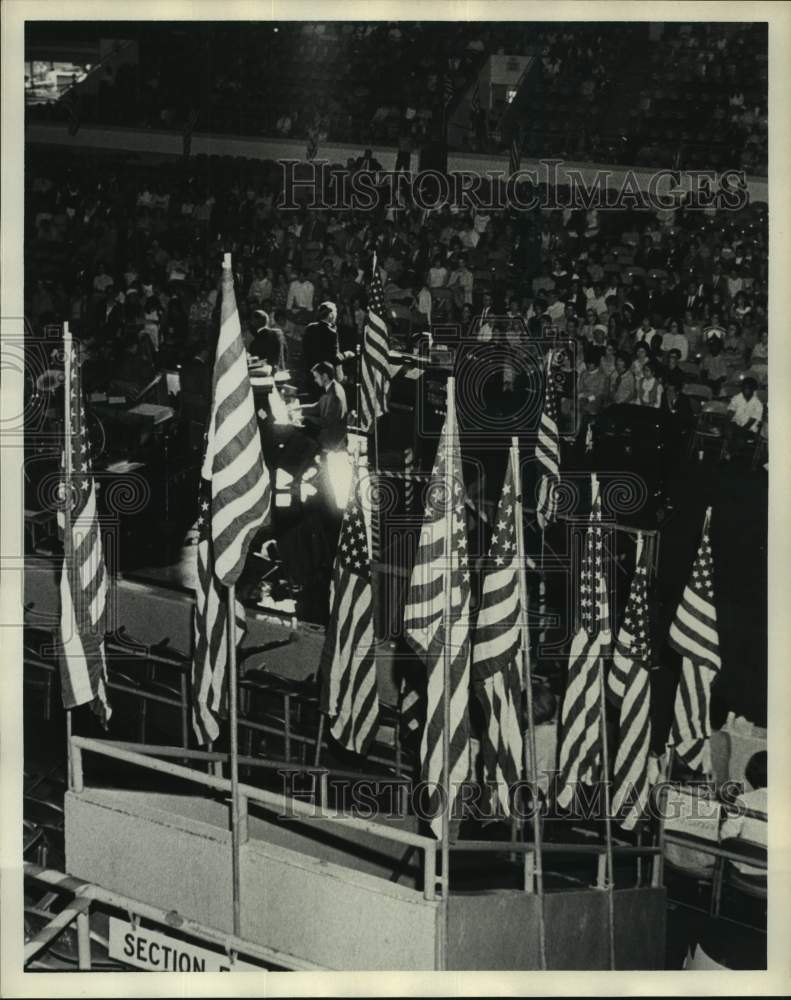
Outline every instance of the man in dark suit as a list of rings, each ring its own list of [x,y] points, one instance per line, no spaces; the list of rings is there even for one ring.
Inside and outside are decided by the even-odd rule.
[[[285,368],[285,343],[282,331],[271,328],[269,324],[269,316],[264,310],[256,310],[253,316],[254,335],[248,349],[249,354],[264,361],[272,367],[281,370]]]
[[[669,285],[669,281],[667,277],[662,277],[658,288],[653,289],[650,296],[650,309],[653,315],[657,316],[661,324],[674,315],[675,307],[678,298]]]
[[[685,291],[678,293],[676,301],[676,315],[683,315],[686,311],[690,311],[694,317],[702,314],[704,303],[704,299],[701,293],[701,287],[694,281],[689,281]]]
[[[305,327],[302,342],[302,364],[305,384],[314,398],[319,397],[312,370],[318,363],[325,362],[335,367],[340,362],[337,326],[337,309],[333,302],[324,302],[318,307],[316,320]]]
[[[105,288],[105,297],[96,305],[94,313],[94,331],[101,341],[113,340],[123,327],[124,319],[122,306],[117,300],[114,286],[110,285]]]

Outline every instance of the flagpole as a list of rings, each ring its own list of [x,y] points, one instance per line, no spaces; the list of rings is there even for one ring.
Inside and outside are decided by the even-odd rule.
[[[615,970],[614,909],[614,876],[609,769],[609,757],[606,724],[606,707],[603,658],[600,648],[598,660],[598,675],[600,703],[600,729],[602,752],[602,767],[605,813],[605,847],[606,853],[608,926],[609,966],[611,970]],[[595,503],[599,489],[598,477],[594,472],[591,476],[592,485],[591,506]],[[597,606],[597,616],[599,611]]]
[[[228,661],[228,676],[230,743],[230,758],[232,851],[233,932],[237,936],[241,935],[240,890],[240,807],[238,765],[238,720],[237,651],[235,583],[227,587]],[[223,266],[232,271],[231,253],[225,252]]]
[[[374,411],[372,416],[374,443],[374,469],[378,476],[379,470],[379,456],[378,433],[378,415],[376,412],[376,405],[374,405]],[[377,262],[377,255],[375,250],[373,254],[372,278],[376,276]],[[365,350],[365,344],[363,344],[363,350]]]
[[[64,523],[64,558],[61,573],[67,573],[66,558],[66,541],[71,535],[72,496],[71,487],[72,474],[71,425],[71,363],[72,339],[68,322],[63,322],[64,355],[64,505],[63,509]],[[67,770],[67,781],[69,790],[73,788],[72,726],[73,726],[72,708],[66,708]]]
[[[238,772],[237,675],[235,596],[235,585],[230,585],[227,589],[228,651],[228,669],[230,732],[230,762],[232,846],[233,917],[233,932],[237,937],[241,935],[240,920],[240,813]]]
[[[520,625],[523,667],[523,685],[526,691],[529,740],[530,744],[530,772],[529,779],[531,787],[534,848],[534,870],[535,884],[538,900],[539,955],[541,969],[546,970],[546,936],[544,912],[544,892],[538,786],[537,757],[537,747],[532,687],[532,672],[530,660],[528,618],[528,598],[526,582],[526,560],[524,542],[523,508],[521,471],[519,467],[519,445],[517,435],[511,438],[510,462],[515,494],[516,562],[520,604]],[[528,871],[525,864],[525,891],[530,891]],[[528,857],[525,853],[525,863]]]
[[[444,799],[442,815],[441,859],[442,869],[442,921],[440,963],[442,971],[448,969],[449,938],[450,852],[450,821],[451,799],[450,759],[450,706],[451,668],[453,652],[450,641],[450,626],[452,615],[452,584],[451,551],[453,535],[453,491],[452,472],[456,465],[451,452],[456,440],[455,427],[455,379],[451,376],[447,382],[447,417],[446,440],[448,444],[448,453],[445,457],[445,562],[443,588],[444,599],[443,620],[445,640],[443,647],[443,758]]]
[[[545,529],[541,528],[541,548],[539,586],[539,612],[541,620],[541,624],[539,634],[539,648],[546,640],[546,591],[545,568]]]

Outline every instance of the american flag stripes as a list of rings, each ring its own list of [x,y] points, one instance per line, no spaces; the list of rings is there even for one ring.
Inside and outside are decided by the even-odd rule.
[[[470,580],[468,565],[465,514],[465,492],[452,392],[449,392],[448,409],[429,488],[422,529],[404,611],[404,635],[427,666],[426,722],[421,739],[422,778],[432,787],[449,787],[448,810],[452,809],[463,784],[470,775],[470,739],[468,706],[470,645],[469,627]],[[449,770],[446,775],[443,758],[444,728],[444,651],[447,645],[450,652]],[[439,794],[435,791],[431,807],[435,814],[431,827],[437,836],[441,835],[442,817],[439,811]],[[450,616],[445,620],[445,596],[449,596]]]
[[[691,770],[709,772],[711,768],[709,711],[711,685],[721,666],[716,610],[713,587],[713,563],[709,535],[710,507],[706,514],[702,537],[689,581],[686,586],[670,627],[669,644],[683,656],[682,673],[677,690],[669,743],[674,746],[677,754]]]
[[[219,734],[219,716],[225,713],[227,700],[226,672],[228,660],[228,610],[227,591],[219,582],[214,571],[211,536],[211,482],[202,477],[199,501],[197,560],[198,578],[194,624],[194,648],[192,686],[193,694],[192,714],[193,726],[198,743],[202,745],[216,740]],[[238,641],[242,639],[246,625],[244,609],[240,602],[235,601],[235,610]]]
[[[649,777],[649,754],[651,734],[650,715],[650,689],[649,672],[651,659],[648,612],[647,570],[640,552],[622,625],[617,635],[613,650],[613,663],[608,679],[608,687],[619,709],[619,740],[613,775],[613,815],[623,815],[621,825],[628,830],[632,829],[645,810],[650,786]]]
[[[198,582],[194,625],[195,639],[192,674],[194,728],[200,744],[215,740],[219,733],[218,715],[224,705],[226,668],[228,661],[228,600],[224,588],[234,585],[243,569],[250,541],[269,513],[271,489],[262,454],[234,291],[230,264],[223,265],[221,324],[213,375],[213,401],[206,434],[199,499]],[[235,619],[244,628],[243,608],[235,602]]]
[[[374,258],[373,275],[369,289],[369,299],[364,330],[361,366],[360,409],[361,427],[365,430],[369,429],[378,416],[386,412],[390,385],[389,350],[389,335],[385,315],[386,309],[381,278]]]
[[[399,688],[398,707],[402,736],[419,731],[423,725],[425,712],[424,699],[405,673],[401,678]]]
[[[579,625],[571,645],[567,682],[562,708],[559,762],[561,788],[556,801],[563,808],[567,808],[573,796],[575,784],[581,782],[592,786],[597,779],[601,753],[601,681],[600,658],[606,654],[610,645],[609,608],[607,585],[604,575],[601,524],[601,505],[597,479],[593,477],[593,500],[582,565],[579,596]]]
[[[364,514],[360,500],[358,480],[355,476],[344,513],[330,590],[330,619],[322,655],[323,709],[330,717],[332,736],[347,749],[362,754],[376,730],[379,707],[378,703],[370,555]]]
[[[522,677],[522,645],[526,638],[522,634],[522,614],[518,573],[524,572],[516,557],[516,517],[522,515],[518,506],[511,460],[506,472],[489,550],[489,565],[484,574],[481,600],[472,652],[472,670],[473,686],[484,712],[486,726],[480,740],[486,780],[495,783],[499,801],[505,815],[509,817],[511,789],[521,778],[524,755],[521,701],[523,692]]]
[[[201,476],[211,483],[211,524],[214,570],[219,581],[227,586],[235,583],[243,569],[249,545],[255,532],[263,525],[269,512],[271,493],[268,476],[263,459],[235,296],[231,268],[224,264],[222,275],[222,300],[221,325],[213,374],[213,399]]]
[[[82,395],[80,369],[70,336],[66,333],[64,358],[68,418],[63,460],[66,473],[63,498],[70,508],[70,524],[62,510],[57,515],[63,538],[64,557],[60,581],[60,669],[63,703],[67,709],[88,703],[106,726],[111,714],[106,688],[107,674],[104,644],[106,601],[108,579],[103,553],[97,509],[97,493],[91,467],[89,442]]]
[[[540,478],[536,514],[537,521],[542,530],[555,519],[557,512],[556,486],[560,483],[560,456],[557,411],[556,389],[551,374],[551,356],[546,366],[544,407],[541,415],[535,454],[537,460],[544,469]]]

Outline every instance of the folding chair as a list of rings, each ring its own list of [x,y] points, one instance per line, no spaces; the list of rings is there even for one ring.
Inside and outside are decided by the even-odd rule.
[[[718,457],[722,458],[725,446],[724,428],[728,420],[728,404],[720,401],[711,401],[703,404],[695,429],[690,441],[689,454],[694,454],[697,450],[699,458],[701,458],[707,446],[716,445],[719,450]]]

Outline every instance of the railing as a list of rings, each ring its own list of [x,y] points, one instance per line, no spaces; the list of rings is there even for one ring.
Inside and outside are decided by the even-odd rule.
[[[182,918],[179,914],[159,908],[73,877],[26,862],[24,866],[24,876],[73,895],[75,900],[55,916],[34,936],[24,945],[23,958],[25,967],[76,920],[77,928],[79,970],[91,971],[90,925],[89,921],[91,907],[96,906],[119,910],[133,918],[142,918],[204,943],[218,947],[228,955],[231,968],[236,954],[246,955],[268,964],[292,971],[322,971],[324,967],[301,959],[277,949],[259,945],[233,935],[223,933],[193,920]]]
[[[327,809],[327,771],[301,767],[250,757],[239,757],[240,766],[299,772],[305,770],[314,777],[314,788],[320,795],[321,804],[306,802],[244,783],[239,783],[241,828],[240,841],[246,842],[249,836],[248,819],[250,803],[256,803],[296,823],[307,825],[327,825],[338,831],[353,830],[370,834],[413,851],[422,852],[423,894],[427,901],[436,901],[440,879],[437,869],[437,856],[440,845],[435,838],[388,826],[350,814],[343,814]],[[85,790],[83,752],[92,753],[194,783],[230,795],[231,781],[217,774],[209,774],[152,756],[187,759],[215,765],[227,761],[228,755],[220,752],[189,750],[179,747],[142,746],[114,743],[72,735],[72,787],[77,794]],[[451,843],[451,851],[463,853],[495,853],[530,856],[535,859],[535,844],[515,841],[462,840]],[[542,856],[596,856],[598,861],[598,885],[604,886],[604,874],[601,863],[605,856],[605,844],[553,843],[542,842]],[[653,858],[651,885],[658,888],[662,883],[662,847],[655,845],[648,846],[615,844],[612,850],[617,857]],[[358,772],[333,772],[360,779]]]
[[[352,828],[357,831],[369,833],[388,841],[419,849],[423,852],[424,896],[428,901],[436,899],[438,842],[432,838],[390,827],[351,815],[344,816],[313,805],[240,782],[240,842],[245,843],[249,837],[248,820],[249,803],[253,802],[287,815],[289,820],[303,823],[320,821],[339,830]],[[220,792],[231,794],[231,780],[169,762],[160,760],[101,741],[72,735],[72,787],[77,794],[84,791],[83,751],[92,753],[159,773],[189,781]],[[187,751],[191,759],[210,759],[213,755],[198,751]],[[182,757],[185,752],[179,748],[167,748]]]

